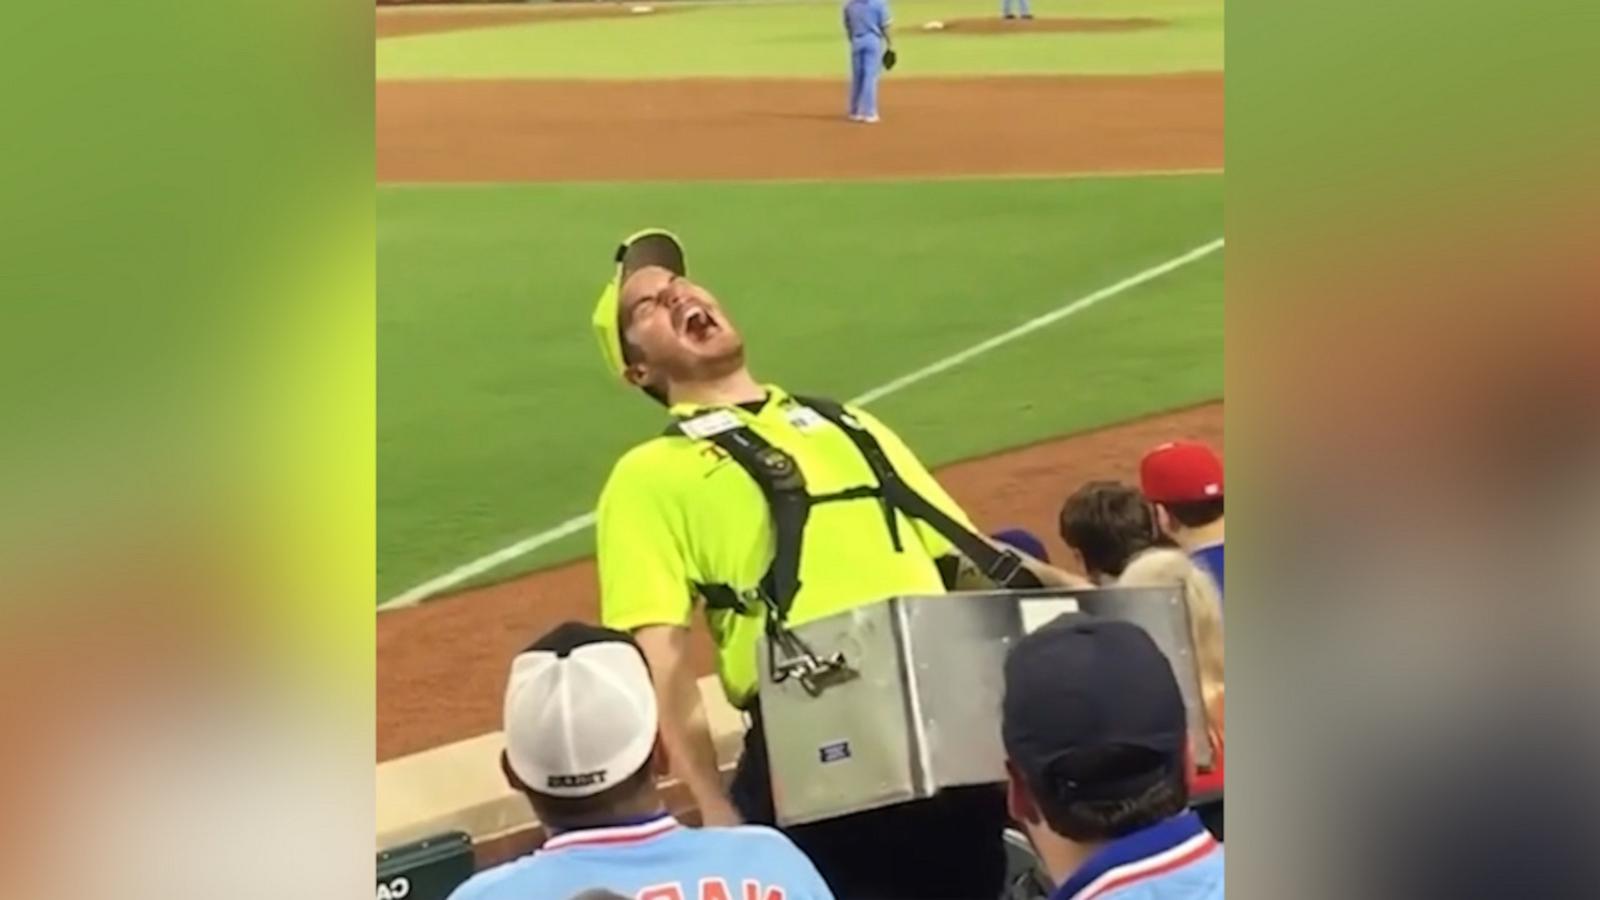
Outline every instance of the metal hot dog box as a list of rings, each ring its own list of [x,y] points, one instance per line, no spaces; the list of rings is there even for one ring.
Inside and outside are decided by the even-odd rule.
[[[1204,768],[1211,763],[1194,650],[1180,587],[1067,590],[1002,591],[895,597],[791,628],[792,640],[774,642],[764,639],[759,647],[760,693],[776,810],[780,824],[802,824],[932,796],[943,788],[999,782],[1005,778],[1000,726],[1004,658],[1021,635],[1068,611],[1132,621],[1145,629],[1168,656],[1187,704],[1197,763]]]

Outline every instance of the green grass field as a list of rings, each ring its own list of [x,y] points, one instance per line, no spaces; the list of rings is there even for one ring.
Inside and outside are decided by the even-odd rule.
[[[669,226],[685,237],[695,277],[717,294],[745,332],[757,377],[847,399],[1222,236],[1221,175],[1181,175],[925,181],[381,185],[378,193],[379,361],[379,601],[591,509],[610,465],[626,447],[660,430],[662,410],[610,380],[598,359],[587,321],[617,238],[644,224]],[[1220,396],[1223,382],[1222,254],[1217,253],[883,400],[874,408],[935,464]],[[497,65],[468,48],[510,39],[551,42],[560,29],[613,29],[619,47],[640,33],[631,18],[380,41],[379,74],[456,62]],[[675,32],[698,18],[721,23],[746,19],[774,37],[818,7],[805,6],[722,7],[661,16],[646,27]],[[1160,1],[1123,5],[1096,0],[1072,14],[1161,15],[1179,8],[1214,18],[1219,51],[1221,4]],[[592,533],[584,531],[493,570],[496,579],[592,552]],[[565,74],[621,77],[608,54],[585,60],[568,53]],[[958,4],[940,1],[896,6],[902,18],[908,9],[956,10]],[[1011,44],[990,40],[991,56],[1009,56]],[[652,75],[661,58],[635,47]],[[1172,67],[1187,68],[1192,58],[1179,53]]]
[[[376,68],[378,78],[661,78],[698,76],[835,77],[848,73],[837,4],[834,0],[780,4],[685,6],[652,16],[531,23],[458,32],[389,38],[377,43]],[[926,21],[995,15],[999,4],[961,0],[895,0],[892,4],[903,61],[895,77],[1019,74],[1122,74],[1221,70],[1223,47],[1223,6],[1220,0],[1039,0],[1035,15],[1112,18],[1141,16],[1168,20],[1167,27],[1121,33],[1042,33],[1003,37],[922,32],[919,26]]]

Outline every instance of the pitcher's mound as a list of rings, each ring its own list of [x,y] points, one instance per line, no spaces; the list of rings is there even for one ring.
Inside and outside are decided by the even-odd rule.
[[[935,29],[947,34],[1012,34],[1030,32],[1121,32],[1143,30],[1162,27],[1168,24],[1165,20],[1150,18],[1061,18],[1006,19],[995,17],[956,19],[944,21],[942,29]]]

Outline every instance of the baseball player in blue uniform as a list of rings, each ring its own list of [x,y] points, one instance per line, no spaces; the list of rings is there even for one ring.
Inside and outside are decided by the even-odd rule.
[[[551,835],[537,853],[479,873],[452,892],[450,900],[548,900],[615,895],[634,900],[834,900],[814,865],[781,833],[766,827],[686,828],[666,811],[654,777],[665,768],[657,738],[658,710],[650,676],[639,648],[627,634],[570,622],[547,634],[513,661],[505,698],[505,747],[501,766],[510,784],[528,798]]]
[[[1024,19],[1033,19],[1028,0],[1003,0],[1003,17],[1007,19],[1017,18],[1018,14]]]
[[[852,78],[851,82],[849,118],[853,121],[871,123],[879,122],[877,99],[878,81],[882,73],[882,59],[885,49],[893,49],[889,31],[891,17],[887,0],[846,0],[843,9],[843,24],[850,45]]]

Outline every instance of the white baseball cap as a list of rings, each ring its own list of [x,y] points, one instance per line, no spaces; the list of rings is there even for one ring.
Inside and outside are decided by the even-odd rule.
[[[558,627],[513,660],[505,695],[504,730],[508,763],[522,783],[537,793],[563,797],[590,797],[617,785],[636,773],[651,757],[658,727],[658,712],[650,675],[640,651],[626,635],[594,626],[569,623]]]

